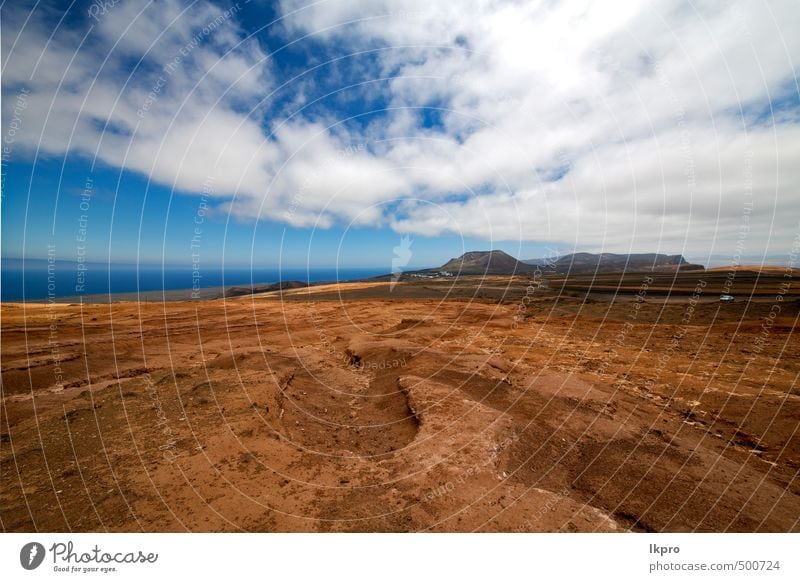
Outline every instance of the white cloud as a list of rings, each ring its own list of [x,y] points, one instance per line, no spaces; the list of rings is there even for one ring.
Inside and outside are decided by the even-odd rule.
[[[445,230],[489,238],[556,239],[587,247],[648,249],[656,245],[698,252],[733,245],[743,216],[743,191],[751,189],[756,200],[747,244],[762,250],[770,238],[774,249],[785,250],[798,228],[800,167],[797,163],[797,122],[745,128],[735,114],[797,92],[795,69],[800,59],[800,38],[793,32],[800,24],[800,10],[794,2],[732,4],[665,2],[588,3],[502,3],[479,1],[444,5],[414,2],[316,3],[291,15],[289,29],[357,47],[377,43],[397,47],[382,56],[382,74],[396,74],[391,84],[392,106],[432,105],[447,108],[441,130],[421,130],[411,114],[391,115],[382,128],[372,128],[373,134],[395,138],[381,155],[397,164],[417,168],[407,173],[410,183],[438,202],[450,191],[480,191],[476,199],[420,206],[391,222],[399,231],[433,235]],[[551,175],[569,171],[559,182],[547,183]],[[284,1],[287,14],[303,2]],[[407,49],[406,45],[429,45],[429,50]],[[752,165],[752,177],[745,177],[743,166]]]
[[[75,150],[111,165],[139,171],[160,182],[182,190],[199,192],[210,174],[220,194],[231,195],[239,188],[254,192],[269,178],[268,165],[271,161],[260,121],[241,112],[243,104],[255,104],[272,85],[266,57],[256,41],[243,39],[234,17],[207,2],[197,2],[186,8],[174,0],[159,3],[121,2],[99,17],[97,32],[85,35],[64,28],[48,29],[48,21],[35,13],[15,39],[4,30],[3,40],[6,65],[3,72],[4,90],[21,85],[31,90],[24,131],[18,145],[50,155]],[[4,13],[4,26],[24,23],[27,14],[11,11]]]

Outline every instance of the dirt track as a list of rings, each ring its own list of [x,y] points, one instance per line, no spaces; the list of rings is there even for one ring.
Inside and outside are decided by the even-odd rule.
[[[447,301],[409,286],[411,297],[388,300],[381,285],[349,288],[360,297],[340,301],[341,291],[319,288],[309,292],[216,301],[76,306],[3,305],[0,524],[5,531],[421,531],[800,531],[800,344],[797,340],[797,302],[787,300],[765,334],[770,305],[699,303],[688,313],[688,300],[667,305],[618,299],[612,303],[536,294],[520,312],[518,300],[494,299],[489,290]]]

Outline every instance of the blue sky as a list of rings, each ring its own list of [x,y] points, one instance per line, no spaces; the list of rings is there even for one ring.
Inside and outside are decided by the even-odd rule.
[[[401,236],[389,229],[344,225],[330,228],[292,227],[277,221],[235,218],[225,213],[215,213],[202,196],[194,196],[176,192],[167,187],[151,184],[140,173],[99,166],[93,171],[90,162],[79,155],[76,159],[40,161],[35,172],[30,164],[16,163],[8,164],[3,205],[3,256],[13,258],[46,258],[49,245],[55,245],[59,258],[67,261],[76,260],[79,245],[86,245],[86,260],[97,262],[160,264],[184,266],[191,262],[193,252],[201,252],[204,262],[234,267],[325,267],[332,266],[389,268]],[[423,267],[441,264],[452,257],[476,248],[504,248],[510,253],[534,257],[550,253],[550,247],[525,242],[497,241],[493,244],[478,238],[446,234],[437,236],[412,236],[412,266]],[[93,180],[89,208],[80,206],[87,178]],[[87,217],[85,242],[77,239],[82,215]],[[201,230],[199,238],[194,230],[199,226]],[[37,193],[35,197],[27,195],[29,191]],[[205,202],[209,214],[203,212]]]
[[[575,251],[682,253],[699,262],[734,255],[746,225],[745,255],[781,262],[800,230],[800,121],[796,72],[800,54],[800,11],[794,2],[681,5],[671,2],[621,3],[613,9],[594,3],[529,3],[469,1],[457,6],[409,0],[244,2],[106,1],[2,3],[3,83],[3,146],[2,257],[42,258],[52,243],[62,260],[74,260],[79,251],[93,261],[185,264],[197,250],[206,262],[237,266],[388,266],[403,234],[412,237],[412,266],[434,266],[468,250],[502,249],[522,259]]]

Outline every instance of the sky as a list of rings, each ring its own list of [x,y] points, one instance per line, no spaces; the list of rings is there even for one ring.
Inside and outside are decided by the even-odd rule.
[[[523,259],[580,251],[680,253],[701,264],[787,262],[800,232],[800,7],[796,1],[590,2],[471,0],[444,2],[409,0],[242,0],[238,2],[118,0],[61,2],[16,0],[2,3],[2,258],[46,258],[49,249],[63,260],[185,265],[199,254],[205,263],[239,266],[389,266],[404,235],[410,237],[410,266],[436,266],[469,250],[501,249]]]

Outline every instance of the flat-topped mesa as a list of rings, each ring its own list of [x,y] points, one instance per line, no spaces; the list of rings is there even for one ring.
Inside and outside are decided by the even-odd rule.
[[[639,253],[627,254],[578,252],[566,255],[556,259],[535,259],[524,261],[526,264],[539,266],[557,273],[569,273],[574,274],[598,272],[603,273],[642,271],[646,272],[655,271],[700,270],[704,269],[703,265],[688,263],[681,254],[670,255],[657,253]]]

